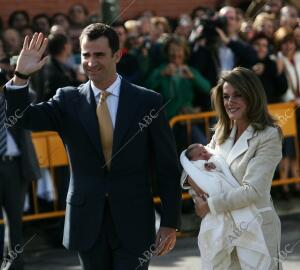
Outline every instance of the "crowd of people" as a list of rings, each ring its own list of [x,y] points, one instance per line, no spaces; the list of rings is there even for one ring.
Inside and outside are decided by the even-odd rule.
[[[113,21],[112,26],[118,33],[123,56],[118,66],[118,73],[131,82],[151,88],[162,93],[165,99],[175,96],[177,101],[166,111],[169,118],[186,111],[210,110],[209,91],[216,83],[221,72],[232,69],[236,66],[241,66],[253,69],[263,82],[269,103],[286,101],[297,97],[298,62],[300,42],[300,30],[298,12],[295,6],[285,5],[284,0],[272,0],[253,18],[248,18],[245,12],[237,8],[226,6],[217,11],[201,7],[196,8],[189,14],[183,14],[176,20],[157,16],[149,11],[144,13],[135,20],[119,21]],[[31,18],[25,10],[17,10],[11,14],[7,23],[8,27],[2,30],[0,52],[0,58],[1,68],[9,73],[12,69],[9,61],[11,57],[19,54],[25,35],[32,37],[34,32],[40,32],[49,37],[49,44],[48,53],[51,57],[43,75],[39,74],[32,81],[32,89],[36,92],[38,101],[50,98],[55,92],[57,88],[66,85],[77,85],[86,80],[80,65],[80,50],[78,37],[85,26],[98,19],[94,16],[89,16],[87,8],[83,5],[77,4],[71,7],[68,14],[57,13],[52,16],[45,14],[39,14]],[[188,89],[185,96],[179,91],[183,88]],[[58,74],[53,71],[60,71],[61,81],[56,79]],[[162,79],[158,85],[157,78]]]

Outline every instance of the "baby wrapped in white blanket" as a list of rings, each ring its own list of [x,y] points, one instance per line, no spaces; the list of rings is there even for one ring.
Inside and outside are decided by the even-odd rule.
[[[198,237],[198,245],[200,250],[202,262],[202,269],[207,270],[224,270],[229,269],[231,261],[231,253],[235,247],[237,254],[242,269],[250,269],[265,270],[270,268],[271,260],[265,241],[261,227],[261,217],[257,209],[253,204],[248,207],[234,210],[227,212],[214,215],[209,213],[205,216],[201,223],[200,231]],[[198,144],[193,144],[181,154],[180,160],[184,170],[181,179],[182,188],[191,188],[186,185],[187,175],[194,181],[189,184],[195,184],[194,189],[200,188],[209,196],[228,191],[240,185],[237,180],[233,177],[225,160],[219,155],[213,154],[213,150]],[[190,190],[191,195],[195,195],[195,191]]]

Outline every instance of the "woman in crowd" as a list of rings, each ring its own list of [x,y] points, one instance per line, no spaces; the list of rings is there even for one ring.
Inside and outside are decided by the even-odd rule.
[[[274,24],[275,20],[274,15],[263,12],[256,16],[256,17],[253,24],[253,28],[256,33],[260,33],[260,32],[264,33],[266,37],[270,40],[272,41],[275,30],[275,26]]]
[[[80,28],[84,28],[88,23],[88,17],[89,13],[87,8],[85,5],[78,3],[73,5],[72,5],[70,9],[68,14],[71,22],[71,27],[75,27],[75,28],[79,27]]]
[[[296,106],[300,107],[300,52],[296,50],[296,43],[293,31],[282,27],[276,31],[275,36],[275,42],[278,53],[278,57],[282,58],[284,65],[285,72],[288,82],[289,87],[284,97],[284,102],[291,101],[295,101]],[[298,168],[299,164],[297,163],[295,147],[294,138],[290,137],[285,139],[284,144],[283,151],[284,149],[283,155],[284,157],[281,163],[281,178],[286,178],[290,176],[295,177],[299,177],[299,172]],[[284,198],[288,198],[290,195],[288,186],[284,186]],[[295,185],[295,190],[293,190],[299,197],[300,193],[300,182]],[[299,124],[300,115],[299,110],[296,110],[298,122]],[[298,137],[300,133],[300,126],[298,123]]]
[[[187,65],[186,62],[189,56],[189,49],[185,40],[176,36],[171,36],[166,42],[164,49],[165,54],[167,57],[167,61],[159,67],[155,69],[148,79],[146,85],[151,89],[153,89],[162,94],[165,105],[166,103],[165,110],[169,119],[179,114],[199,112],[200,108],[193,107],[195,92],[199,91],[205,96],[209,94],[210,88],[210,83],[197,71],[193,68]],[[206,140],[198,126],[194,125],[192,128],[192,142],[200,142],[205,143]],[[182,135],[182,129],[176,133]]]
[[[300,25],[298,25],[294,30],[294,35],[297,46],[297,50],[300,50]]]
[[[69,18],[66,14],[62,13],[58,12],[60,13],[55,13],[51,18],[52,25],[58,25],[62,26],[66,33],[68,33],[70,26],[70,20]]]
[[[193,105],[194,99],[194,91],[201,91],[204,95],[208,95],[210,90],[210,84],[202,75],[193,68],[185,64],[189,54],[189,50],[186,41],[176,36],[171,36],[165,45],[164,50],[167,57],[167,63],[163,64],[159,68],[155,69],[148,79],[148,85],[150,88],[160,92],[166,101],[172,100],[166,108],[167,115],[169,119],[181,113],[185,113],[194,111]]]
[[[268,103],[275,103],[282,102],[283,95],[287,90],[288,86],[286,77],[284,73],[284,64],[282,59],[278,58],[270,57],[269,50],[269,38],[262,33],[259,33],[254,36],[251,42],[254,49],[256,50],[258,59],[258,63],[253,66],[252,69],[261,80],[263,85],[266,92],[267,98]]]
[[[8,23],[9,27],[10,27],[16,30],[20,33],[25,29],[25,28],[30,27],[30,18],[28,13],[24,10],[16,10],[9,16]]]

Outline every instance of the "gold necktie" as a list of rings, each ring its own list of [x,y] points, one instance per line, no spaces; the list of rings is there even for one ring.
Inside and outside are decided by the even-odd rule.
[[[110,168],[112,152],[113,138],[113,127],[112,122],[108,108],[107,104],[106,99],[111,93],[106,91],[101,91],[100,99],[98,104],[97,107],[96,112],[98,120],[101,138],[101,141],[103,152],[107,167]]]

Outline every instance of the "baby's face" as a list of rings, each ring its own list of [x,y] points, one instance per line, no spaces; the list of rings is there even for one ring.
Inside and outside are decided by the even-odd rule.
[[[201,160],[206,160],[206,161],[210,159],[212,155],[212,154],[208,152],[204,146],[200,144],[199,144],[193,148],[191,152],[192,157],[191,159],[192,161]]]

